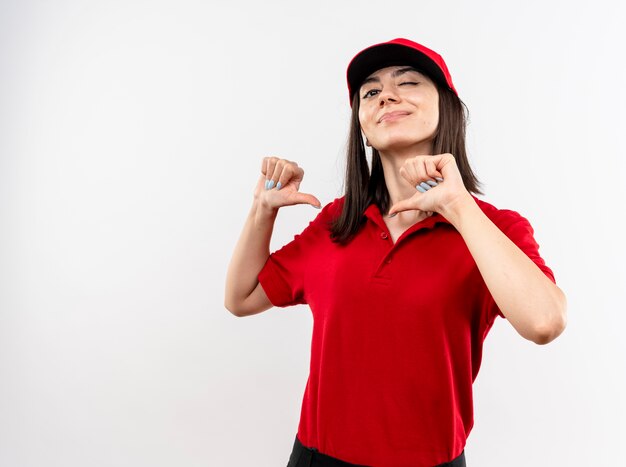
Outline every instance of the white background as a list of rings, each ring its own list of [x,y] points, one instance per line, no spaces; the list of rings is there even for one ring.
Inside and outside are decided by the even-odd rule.
[[[94,1],[0,1],[0,465],[14,467],[53,466],[286,466],[297,427],[307,374],[312,321],[308,307],[276,309],[240,320],[222,306],[227,264],[249,208],[263,155],[276,155],[296,161],[307,171],[301,190],[313,193],[325,204],[340,196],[349,111],[344,69],[352,56],[368,45],[404,36],[438,50],[446,59],[459,93],[470,109],[469,148],[471,160],[492,205],[519,211],[533,223],[541,252],[569,299],[569,324],[563,335],[545,347],[520,338],[508,322],[499,318],[486,341],[483,365],[475,386],[475,425],[465,450],[469,467],[610,466],[623,459],[626,380],[624,211],[626,172],[624,144],[626,85],[624,7],[617,1],[328,2]],[[273,240],[274,250],[294,237],[317,212],[307,205],[281,210]]]

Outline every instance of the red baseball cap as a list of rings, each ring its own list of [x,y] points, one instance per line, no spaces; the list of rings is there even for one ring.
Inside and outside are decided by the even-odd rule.
[[[371,74],[382,68],[401,65],[413,66],[434,80],[447,87],[458,95],[447,67],[442,57],[434,51],[422,45],[404,38],[399,38],[371,46],[358,53],[351,61],[347,69],[347,78],[350,102],[363,81]]]

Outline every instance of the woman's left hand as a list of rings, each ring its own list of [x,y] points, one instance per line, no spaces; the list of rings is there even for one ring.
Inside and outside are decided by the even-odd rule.
[[[445,154],[416,156],[407,160],[401,168],[399,174],[414,186],[422,186],[425,192],[416,191],[415,195],[394,204],[389,211],[389,215],[393,216],[399,212],[410,210],[417,210],[442,213],[450,206],[470,195],[464,185],[453,154]],[[437,185],[433,186],[436,181]]]

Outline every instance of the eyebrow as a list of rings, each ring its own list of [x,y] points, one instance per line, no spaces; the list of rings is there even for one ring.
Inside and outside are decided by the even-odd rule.
[[[410,72],[415,72],[419,73],[419,71],[412,67],[405,67],[396,70],[392,73],[392,77],[396,78],[397,77],[405,73]],[[372,82],[376,82],[380,83],[380,79],[377,77],[368,77],[362,82],[361,87]]]

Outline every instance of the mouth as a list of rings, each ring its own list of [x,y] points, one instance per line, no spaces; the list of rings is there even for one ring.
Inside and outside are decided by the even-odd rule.
[[[379,119],[378,123],[381,123],[385,121],[392,121],[397,120],[404,117],[408,115],[410,115],[410,113],[406,111],[394,111],[392,112],[386,113]]]

